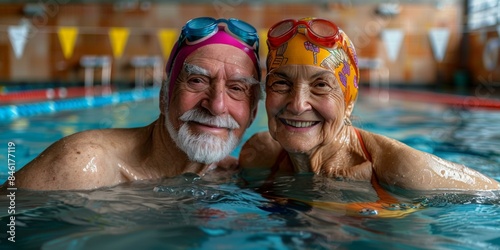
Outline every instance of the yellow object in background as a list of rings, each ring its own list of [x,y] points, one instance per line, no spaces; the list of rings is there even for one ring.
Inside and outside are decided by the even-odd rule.
[[[110,29],[109,34],[110,39],[114,57],[116,58],[120,58],[122,56],[125,46],[127,42],[128,38],[130,32],[128,28],[115,27]]]
[[[262,29],[258,31],[260,47],[260,51],[259,51],[261,58],[263,58],[267,57],[267,50],[268,52],[267,43],[267,37],[268,29]]]
[[[161,48],[163,53],[163,58],[168,59],[171,50],[177,38],[177,31],[174,29],[160,29],[157,33]]]
[[[73,54],[75,44],[78,33],[78,28],[76,27],[59,27],[58,30],[58,35],[65,59],[70,59]]]

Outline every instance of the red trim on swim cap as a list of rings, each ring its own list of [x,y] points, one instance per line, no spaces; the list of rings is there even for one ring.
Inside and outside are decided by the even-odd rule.
[[[193,45],[189,45],[183,42],[180,46],[177,41],[171,52],[166,68],[167,74],[171,73],[170,74],[169,79],[169,90],[168,94],[169,100],[173,92],[174,85],[179,73],[186,58],[197,49],[207,45],[214,44],[223,44],[230,45],[239,49],[246,53],[253,62],[258,74],[258,79],[260,82],[260,75],[261,75],[259,63],[256,52],[255,52],[254,48],[245,45],[241,42],[223,30],[220,29],[217,33],[205,40],[199,43]],[[177,50],[177,54],[175,53]]]

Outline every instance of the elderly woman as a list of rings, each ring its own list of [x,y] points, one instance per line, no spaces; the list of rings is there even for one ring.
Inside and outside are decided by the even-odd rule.
[[[284,20],[274,25],[268,32],[268,47],[266,87],[266,103],[269,131],[256,134],[243,146],[240,156],[240,165],[245,168],[258,167],[270,168],[272,172],[285,171],[292,173],[312,172],[318,175],[336,178],[371,181],[375,185],[393,186],[413,190],[499,190],[500,185],[497,181],[467,167],[441,159],[431,154],[419,151],[393,139],[356,128],[349,121],[358,93],[359,73],[355,48],[347,36],[333,23],[325,19],[307,18],[299,20]]]

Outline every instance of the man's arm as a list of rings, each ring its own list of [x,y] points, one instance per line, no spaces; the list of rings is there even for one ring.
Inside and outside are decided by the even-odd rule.
[[[379,182],[392,186],[396,186],[407,189],[418,190],[500,190],[500,185],[497,181],[463,165],[451,162],[440,158],[434,155],[420,151],[410,147],[403,143],[384,136],[363,132],[364,137],[372,155],[374,168]]]
[[[15,176],[15,187],[36,190],[62,190],[93,189],[104,186],[108,186],[118,184],[120,176],[116,169],[107,165],[108,159],[113,156],[108,154],[102,145],[92,142],[97,132],[98,131],[88,131],[69,136],[58,141],[50,146],[32,161],[20,169]],[[8,185],[7,181],[4,186]]]
[[[267,130],[266,132],[261,132],[254,135],[244,144],[240,152],[239,159],[239,164],[241,168],[254,168],[256,167],[271,168],[274,164],[277,159],[278,155],[282,149],[278,142],[273,139]]]

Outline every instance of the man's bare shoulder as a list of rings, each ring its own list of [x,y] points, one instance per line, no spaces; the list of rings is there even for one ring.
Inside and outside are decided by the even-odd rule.
[[[242,168],[253,167],[272,167],[282,149],[279,143],[273,139],[271,135],[267,132],[260,132],[254,135],[243,145],[239,158],[239,163]]]
[[[71,135],[61,139],[50,146],[32,161],[22,168],[16,175],[16,185],[20,188],[39,190],[87,189],[92,189],[98,187],[112,185],[119,183],[119,172],[108,164],[114,156],[109,136],[114,134],[113,130],[90,130]]]

